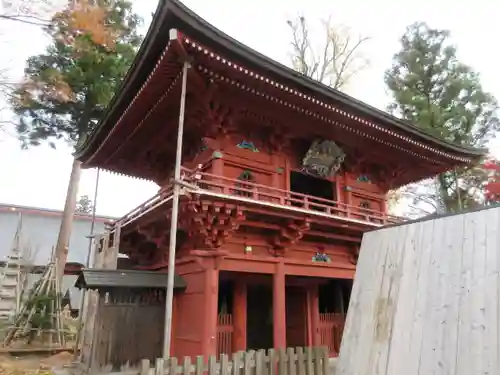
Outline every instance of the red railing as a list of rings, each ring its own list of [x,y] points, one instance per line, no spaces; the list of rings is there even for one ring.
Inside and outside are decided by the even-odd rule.
[[[320,345],[328,347],[329,351],[331,357],[338,356],[340,350],[340,346],[345,322],[345,315],[337,313],[321,313],[319,321]]]
[[[284,206],[313,211],[322,212],[330,216],[336,216],[349,218],[379,224],[397,223],[403,221],[403,219],[395,216],[385,214],[380,211],[346,204],[344,203],[285,190],[270,186],[257,184],[249,181],[243,181],[226,177],[203,172],[195,171],[186,175],[186,182],[191,183],[201,190],[232,196],[238,199],[250,200],[260,202],[265,202],[277,206]]]
[[[169,187],[162,189],[156,194],[138,206],[118,220],[115,224],[115,226],[118,224],[124,226],[128,224],[142,216],[148,212],[162,205],[172,198],[172,188],[170,185]]]
[[[320,213],[329,217],[338,217],[370,223],[375,226],[401,222],[405,219],[382,213],[383,212],[372,209],[350,205],[344,203],[285,190],[252,182],[235,179],[203,172],[199,169],[191,170],[183,168],[181,182],[184,188],[191,191],[196,191],[201,194],[214,195],[257,204],[267,205],[276,208],[285,208]],[[135,220],[141,216],[172,199],[172,186],[167,187],[120,219],[117,223],[123,226]]]
[[[218,359],[221,354],[231,355],[233,351],[232,344],[233,333],[234,327],[233,329],[232,314],[218,314],[217,331],[217,348],[216,346],[217,354]]]

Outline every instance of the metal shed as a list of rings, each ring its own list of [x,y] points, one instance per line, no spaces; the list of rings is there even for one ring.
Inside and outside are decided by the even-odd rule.
[[[465,213],[440,217],[432,217],[367,233],[363,238],[336,375],[407,375],[428,374],[443,375],[448,374],[459,375],[500,374],[500,314],[500,206]]]

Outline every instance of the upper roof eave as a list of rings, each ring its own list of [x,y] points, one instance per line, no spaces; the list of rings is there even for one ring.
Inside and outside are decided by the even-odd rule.
[[[475,148],[456,145],[436,137],[406,122],[339,91],[316,81],[297,72],[269,58],[237,41],[210,24],[185,6],[179,0],[160,0],[147,34],[131,67],[109,106],[106,114],[88,138],[76,151],[74,156],[83,162],[91,155],[97,145],[99,137],[109,132],[116,122],[119,115],[137,93],[156,63],[159,52],[167,43],[170,29],[176,28],[215,51],[221,51],[239,61],[243,61],[250,67],[257,67],[282,81],[288,81],[305,90],[338,102],[354,111],[379,121],[384,124],[411,134],[418,139],[432,143],[453,152],[475,159],[485,156],[489,150],[482,148]]]

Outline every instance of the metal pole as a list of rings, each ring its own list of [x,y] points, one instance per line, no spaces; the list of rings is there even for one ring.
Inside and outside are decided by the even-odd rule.
[[[186,60],[183,65],[182,78],[182,82],[177,140],[175,167],[173,185],[174,183],[173,193],[171,222],[169,244],[168,271],[168,277],[165,307],[164,338],[163,355],[164,359],[168,359],[170,355],[171,339],[173,294],[176,252],[176,237],[178,225],[178,214],[180,190],[179,182],[181,173],[182,149],[185,108],[187,79],[187,73],[189,64]]]
[[[94,196],[93,199],[92,218],[89,236],[88,235],[89,241],[87,255],[85,266],[85,268],[90,268],[90,261],[92,252],[94,235],[96,214],[96,208],[98,192],[100,172],[100,170],[98,167],[96,177]],[[75,342],[74,355],[73,361],[76,361],[78,357],[78,348],[82,330],[83,326],[84,307],[85,305],[86,290],[83,288],[81,295],[80,307],[79,312],[78,329]]]

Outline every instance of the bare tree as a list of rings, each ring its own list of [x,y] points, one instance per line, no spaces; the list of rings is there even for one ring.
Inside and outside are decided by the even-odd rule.
[[[8,27],[8,22],[18,22],[37,27],[45,27],[49,25],[52,16],[65,0],[0,0],[0,25],[4,25]],[[11,76],[11,69],[6,65],[4,60],[4,64],[0,68],[0,131],[6,132],[9,125],[14,126],[11,117],[10,108],[7,106],[3,106],[3,102],[7,103],[11,100],[15,83]],[[0,48],[4,50],[8,49],[10,45],[10,41],[9,33],[4,30],[0,30],[0,35],[5,37]]]
[[[346,27],[334,25],[330,18],[321,21],[324,36],[317,48],[311,39],[310,28],[304,16],[299,16],[294,20],[287,21],[292,33],[291,50],[290,55],[292,66],[295,70],[332,88],[341,90],[346,86],[354,75],[368,66],[370,61],[361,53],[361,46],[370,38],[362,36],[355,37],[350,29]]]
[[[52,15],[56,7],[64,2],[60,0],[0,0],[0,20],[9,21],[20,22],[31,25],[38,26],[48,26]]]

